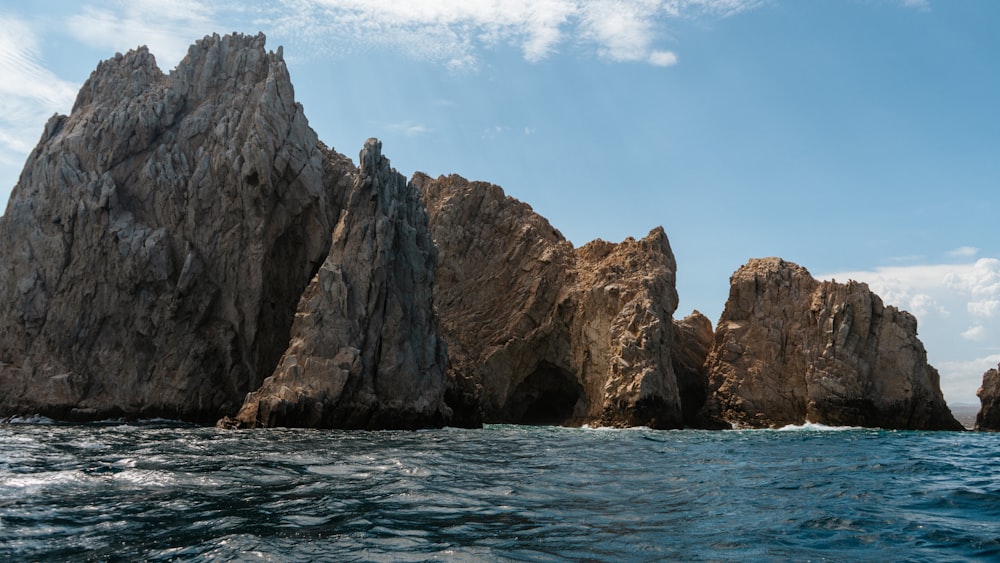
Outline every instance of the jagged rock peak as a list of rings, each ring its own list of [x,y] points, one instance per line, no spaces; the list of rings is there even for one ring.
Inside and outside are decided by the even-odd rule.
[[[997,368],[991,369],[984,373],[981,387],[976,391],[981,403],[981,408],[977,416],[975,426],[976,430],[989,431],[1000,431],[1000,364]]]
[[[777,258],[753,259],[732,275],[730,295],[716,329],[714,342],[707,363],[711,395],[705,413],[738,425],[773,427],[808,422],[904,429],[962,429],[944,402],[937,371],[927,363],[925,350],[917,337],[917,320],[908,313],[886,305],[865,284],[851,281],[845,284],[815,280],[804,267]]]
[[[395,171],[381,152],[381,141],[369,138],[359,156],[361,170],[334,233],[330,253],[300,301],[290,343],[275,373],[256,391],[250,394],[235,419],[219,421],[227,427],[292,426],[382,429],[438,426],[451,422],[451,410],[444,404],[446,353],[434,311],[432,294],[436,253],[428,228],[428,219],[416,189]]]
[[[641,241],[630,238],[618,244],[597,240],[577,249],[529,206],[506,195],[498,185],[469,181],[455,175],[433,179],[418,173],[411,182],[421,188],[430,219],[431,231],[439,250],[435,300],[449,344],[450,406],[474,420],[478,411],[486,422],[675,427],[684,425],[679,395],[671,361],[672,315],[677,303],[674,258],[664,231],[656,227]]]
[[[246,393],[272,372],[286,345],[298,297],[326,255],[343,199],[357,172],[348,159],[321,146],[295,99],[281,54],[264,51],[264,35],[209,36],[195,44],[174,71],[164,77],[148,50],[142,47],[101,63],[81,90],[71,116],[54,116],[27,162],[0,224],[0,294],[0,415],[39,412],[58,418],[97,418],[111,416],[159,416],[208,421],[235,412]]]

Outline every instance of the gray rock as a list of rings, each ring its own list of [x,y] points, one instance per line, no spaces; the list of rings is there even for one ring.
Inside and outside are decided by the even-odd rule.
[[[213,36],[197,42],[174,71],[164,76],[145,47],[101,63],[81,89],[70,116],[53,116],[29,158],[0,224],[0,392],[0,414],[34,414],[81,419],[161,416],[207,421],[237,410],[243,397],[271,373],[286,346],[298,298],[327,253],[343,195],[356,173],[349,160],[321,146],[296,102],[282,54],[264,51],[265,36]]]
[[[249,395],[236,418],[219,422],[223,427],[292,426],[381,429],[440,426],[451,421],[451,411],[444,404],[446,353],[433,308],[434,267],[437,254],[428,229],[428,221],[418,191],[396,172],[381,154],[381,142],[369,138],[360,156],[361,169],[334,234],[329,255],[300,300],[290,343],[274,375],[266,379],[261,389]]]

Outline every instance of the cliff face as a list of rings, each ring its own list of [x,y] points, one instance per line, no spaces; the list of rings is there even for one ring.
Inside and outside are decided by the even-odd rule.
[[[707,364],[711,396],[707,413],[738,425],[772,427],[810,422],[832,425],[852,425],[901,429],[963,429],[952,416],[940,392],[938,372],[926,363],[926,353],[916,334],[916,319],[909,314],[884,305],[865,285],[854,281],[843,284],[816,281],[803,267],[775,258],[751,260],[732,276],[730,296],[719,322]]]
[[[248,396],[235,421],[222,421],[225,426],[287,426],[351,428],[414,428],[443,425],[451,420],[451,411],[444,405],[446,353],[433,309],[432,292],[436,254],[419,194],[381,155],[381,142],[369,138],[360,156],[361,168],[334,234],[329,255],[304,293],[298,307],[290,343],[274,375],[266,379],[262,387]]]
[[[619,426],[646,425],[665,428],[683,425],[681,401],[671,359],[672,316],[677,303],[674,260],[665,232],[657,228],[644,239],[613,244],[598,240],[577,250],[530,207],[506,196],[499,187],[452,176],[435,179],[417,174],[411,182],[420,188],[429,214],[432,235],[439,250],[435,301],[449,346],[452,407],[474,417],[477,410],[487,422],[542,424],[599,424]]]
[[[1000,365],[995,369],[991,369],[984,373],[981,387],[976,391],[981,403],[981,407],[976,419],[975,429],[986,431],[1000,431]]]
[[[243,397],[270,374],[285,348],[298,297],[326,255],[340,200],[356,173],[349,160],[322,147],[296,102],[281,52],[265,52],[263,36],[210,36],[192,46],[186,57],[170,75],[163,75],[145,47],[101,63],[81,90],[70,116],[53,116],[27,162],[0,225],[0,414],[39,413],[66,419],[90,419],[114,416],[163,416],[206,421],[237,410]]]

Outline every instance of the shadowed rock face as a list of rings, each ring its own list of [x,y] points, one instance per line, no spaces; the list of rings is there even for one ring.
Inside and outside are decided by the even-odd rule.
[[[927,364],[925,351],[917,336],[917,322],[911,315],[886,305],[863,284],[851,281],[846,284],[816,281],[803,267],[775,258],[753,259],[732,275],[730,296],[716,329],[715,338],[707,363],[711,397],[706,413],[741,426],[772,427],[810,422],[832,425],[850,425],[903,429],[962,429],[944,402],[936,370]]]
[[[361,168],[334,234],[330,253],[300,300],[290,343],[274,375],[266,379],[260,390],[250,393],[235,420],[221,422],[225,427],[292,426],[340,428],[414,428],[440,426],[451,421],[451,411],[444,405],[446,353],[433,310],[432,292],[436,254],[418,191],[396,172],[381,154],[381,142],[369,138],[360,156]]]
[[[599,424],[617,426],[648,425],[667,429],[683,425],[681,401],[671,356],[674,339],[672,317],[677,302],[674,259],[665,233],[657,228],[642,240],[628,239],[618,245],[597,240],[577,250],[529,206],[506,196],[500,187],[452,176],[434,179],[419,174],[411,181],[422,190],[433,237],[439,250],[435,301],[449,346],[450,406],[473,419],[480,412],[485,421],[533,424]]]
[[[270,374],[284,350],[298,298],[327,253],[340,202],[356,171],[349,160],[322,147],[297,104],[281,53],[265,52],[263,36],[209,36],[193,45],[177,69],[164,76],[145,47],[101,63],[81,89],[70,116],[53,116],[29,158],[0,225],[0,414],[39,413],[65,419],[162,416],[207,421],[237,410],[244,396]]]
[[[977,416],[975,426],[976,430],[989,431],[1000,431],[1000,366],[996,369],[991,369],[984,373],[982,385],[977,391],[977,395],[980,399],[981,403],[981,408]]]

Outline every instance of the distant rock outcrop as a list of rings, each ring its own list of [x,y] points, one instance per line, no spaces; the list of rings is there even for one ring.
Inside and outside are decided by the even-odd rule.
[[[244,396],[271,373],[285,349],[298,298],[328,251],[342,196],[356,173],[349,160],[322,147],[297,104],[281,52],[265,52],[263,36],[230,35],[199,40],[173,72],[164,76],[145,47],[101,63],[84,85],[69,116],[53,116],[27,162],[0,225],[0,414],[39,413],[63,419],[161,416],[207,421],[237,410]]]
[[[506,196],[500,187],[452,176],[434,179],[418,174],[411,182],[421,188],[439,254],[435,300],[449,347],[451,380],[454,387],[452,408],[473,414],[477,406],[485,421],[533,424],[597,424],[617,426],[647,425],[660,428],[675,428],[685,424],[671,353],[674,340],[672,316],[677,304],[674,257],[663,229],[655,229],[643,240],[628,239],[618,245],[598,240],[576,249],[529,206]]]
[[[775,258],[751,260],[732,276],[730,295],[718,324],[707,366],[711,392],[707,413],[741,426],[772,427],[809,422],[831,425],[851,425],[900,429],[962,429],[943,400],[937,371],[927,364],[925,349],[917,337],[917,324],[914,316],[886,305],[863,284],[851,281],[846,284],[816,281],[803,267]]]
[[[225,427],[292,426],[339,428],[413,428],[439,426],[451,421],[451,411],[444,405],[446,354],[432,303],[436,251],[429,234],[427,216],[417,190],[398,174],[381,154],[381,142],[369,138],[360,156],[360,172],[334,233],[330,253],[300,300],[290,344],[273,376],[267,378],[261,388],[249,395],[235,420],[221,421]]]
[[[995,369],[991,369],[984,373],[982,384],[977,393],[981,403],[981,408],[976,417],[975,429],[985,431],[1000,431],[1000,365]]]

